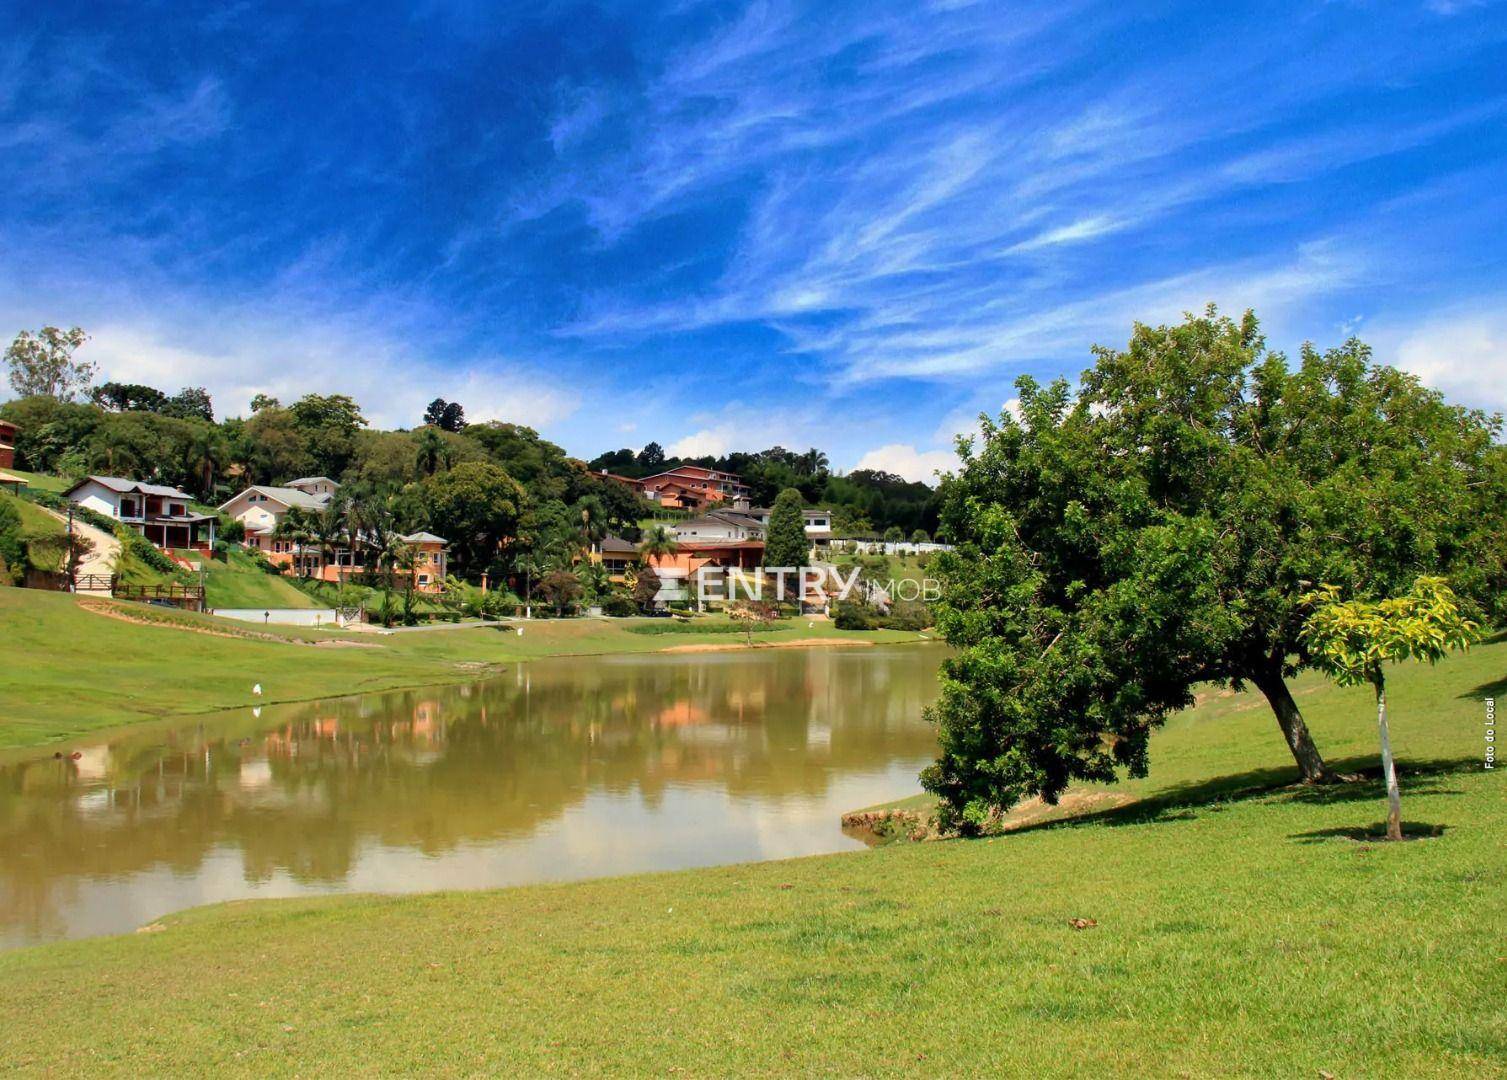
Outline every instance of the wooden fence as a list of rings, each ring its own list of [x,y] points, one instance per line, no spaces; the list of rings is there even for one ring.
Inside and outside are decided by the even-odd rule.
[[[175,583],[152,585],[133,585],[121,582],[113,575],[86,574],[78,576],[74,584],[74,591],[99,593],[108,592],[115,598],[119,599],[168,605],[196,611],[204,611],[204,590],[201,586]]]

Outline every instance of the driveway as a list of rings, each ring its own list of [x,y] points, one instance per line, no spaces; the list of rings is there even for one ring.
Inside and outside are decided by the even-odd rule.
[[[73,523],[75,534],[86,538],[93,545],[91,551],[80,560],[77,573],[80,579],[90,576],[97,582],[103,579],[103,587],[76,590],[81,593],[97,593],[103,595],[110,595],[108,580],[113,572],[121,542],[113,535],[76,517]],[[46,507],[38,508],[66,524],[67,518],[65,513]]]

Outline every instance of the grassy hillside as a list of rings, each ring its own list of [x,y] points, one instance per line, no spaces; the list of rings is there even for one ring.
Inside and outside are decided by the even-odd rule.
[[[638,652],[700,644],[737,645],[727,634],[711,633],[652,637],[628,632],[638,621],[569,620],[528,622],[521,637],[512,626],[483,626],[410,631],[390,635],[255,627],[211,617],[124,604],[109,609],[155,623],[143,625],[91,612],[72,596],[0,587],[0,749],[39,745],[126,723],[283,701],[305,700],[371,690],[472,680],[503,664],[540,656]],[[818,620],[813,628],[798,620],[791,628],[759,636],[775,644],[809,637],[870,641],[915,641],[910,633],[846,633]],[[257,699],[250,689],[260,682],[266,695]]]
[[[1182,1076],[1507,1076],[1507,1008],[1499,913],[1507,888],[1507,799],[1498,774],[1482,771],[1484,694],[1507,690],[1507,645],[1498,642],[1434,668],[1409,666],[1392,679],[1406,820],[1430,839],[1392,845],[1354,840],[1382,818],[1382,791],[1375,781],[1333,789],[1275,788],[1294,772],[1272,724],[1250,698],[1217,698],[1181,717],[1153,741],[1153,777],[1115,792],[1138,802],[990,840],[901,845],[848,855],[486,893],[231,904],[168,917],[145,934],[48,946],[0,956],[0,1039],[19,1071],[345,1075],[354,1071],[540,1074]],[[1301,699],[1325,749],[1347,769],[1374,765],[1370,710],[1364,696],[1305,679]]]
[[[13,468],[2,470],[26,481],[30,490],[40,490],[60,493],[72,485],[73,481],[65,477],[48,474],[29,472]]]
[[[55,518],[45,513],[33,503],[10,494],[6,491],[0,491],[0,502],[14,508],[19,515],[22,536],[61,535],[66,531],[66,526]],[[31,561],[37,569],[56,570],[57,565],[40,565],[34,556]]]
[[[227,552],[225,561],[190,556],[191,561],[205,570],[206,604],[212,608],[270,608],[305,609],[322,606],[287,578],[268,574],[244,551],[233,548]]]

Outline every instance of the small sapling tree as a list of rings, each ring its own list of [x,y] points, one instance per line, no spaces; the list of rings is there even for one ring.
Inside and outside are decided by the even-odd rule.
[[[1387,836],[1389,840],[1402,840],[1400,792],[1390,745],[1384,670],[1385,664],[1411,659],[1436,662],[1454,649],[1465,649],[1481,635],[1478,624],[1464,616],[1457,599],[1443,577],[1420,576],[1406,595],[1377,601],[1340,599],[1340,587],[1325,584],[1304,597],[1314,609],[1304,622],[1302,637],[1315,665],[1343,685],[1369,684],[1375,690],[1381,754],[1388,800]]]

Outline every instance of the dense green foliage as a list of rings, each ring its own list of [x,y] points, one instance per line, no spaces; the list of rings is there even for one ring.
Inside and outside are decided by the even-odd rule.
[[[797,568],[805,566],[809,560],[810,543],[805,533],[804,504],[800,492],[792,488],[784,491],[776,498],[769,518],[765,544],[764,565],[771,568],[782,567]]]
[[[964,826],[980,827],[1025,796],[1055,799],[1071,779],[1109,781],[1120,770],[1145,773],[1149,733],[1171,713],[1190,704],[1197,683],[1255,684],[1271,702],[1292,753],[1310,779],[1330,778],[1284,680],[1311,660],[1301,638],[1304,593],[1313,582],[1334,583],[1351,595],[1392,596],[1421,573],[1446,574],[1467,601],[1500,616],[1507,537],[1507,451],[1495,443],[1501,420],[1447,404],[1409,375],[1371,363],[1367,347],[1353,341],[1323,354],[1306,347],[1297,368],[1266,348],[1252,315],[1237,323],[1212,313],[1172,327],[1137,326],[1127,350],[1099,349],[1075,396],[1063,379],[1045,387],[1020,379],[1020,418],[985,419],[979,446],[963,443],[963,469],[944,483],[943,527],[959,547],[932,563],[944,586],[937,626],[959,651],[944,667],[943,693],[935,709],[943,751],[923,780]]]
[[[249,484],[284,484],[295,478],[321,474],[342,482],[345,501],[394,532],[432,531],[452,541],[451,572],[476,580],[485,572],[495,581],[527,574],[535,578],[571,565],[585,546],[611,531],[633,539],[650,508],[626,486],[593,474],[530,428],[498,422],[465,425],[459,405],[444,402],[437,413],[443,424],[407,431],[372,431],[356,402],[343,395],[307,395],[287,407],[263,395],[251,416],[214,423],[207,396],[191,387],[172,397],[146,385],[108,383],[97,388],[90,404],[39,394],[0,404],[0,417],[18,424],[17,467],[76,478],[91,473],[127,476],[181,487],[205,504],[218,504]],[[343,519],[322,531],[313,520],[294,520],[287,525],[300,539],[329,549],[348,524]]]
[[[0,584],[13,584],[20,580],[25,568],[26,550],[22,537],[22,525],[19,511],[8,498],[0,498]]]

